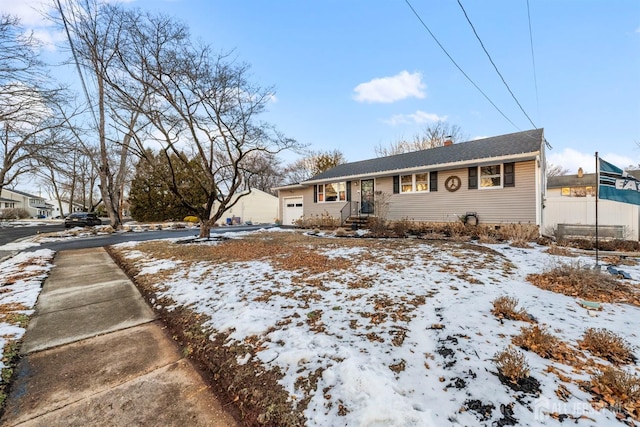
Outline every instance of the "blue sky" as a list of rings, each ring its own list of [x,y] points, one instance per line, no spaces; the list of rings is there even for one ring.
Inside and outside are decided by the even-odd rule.
[[[548,151],[550,161],[575,173],[580,165],[588,172],[595,172],[594,153],[621,167],[640,164],[640,0],[529,0],[535,69],[533,65],[526,0],[460,0],[489,53],[533,124],[520,110],[488,60],[456,0],[410,0],[411,5],[455,61],[505,115],[508,121],[461,73],[438,46],[404,0],[274,0],[268,1],[170,0],[134,0],[127,5],[170,14],[189,24],[193,35],[222,51],[233,51],[238,60],[250,64],[253,81],[263,86],[275,86],[275,97],[264,118],[277,126],[281,131],[316,150],[341,150],[349,162],[375,157],[374,147],[412,137],[438,118],[459,126],[470,139],[542,127],[553,149]],[[45,38],[60,39],[27,7],[41,0],[0,0],[0,11],[17,14]]]

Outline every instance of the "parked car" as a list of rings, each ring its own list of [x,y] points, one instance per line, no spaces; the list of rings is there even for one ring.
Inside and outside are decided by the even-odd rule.
[[[86,227],[90,226],[101,225],[102,221],[99,219],[95,213],[80,212],[76,212],[69,215],[65,218],[65,228],[76,227]]]

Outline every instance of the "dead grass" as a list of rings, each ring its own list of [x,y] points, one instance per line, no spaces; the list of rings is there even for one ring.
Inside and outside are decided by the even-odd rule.
[[[514,382],[517,382],[528,377],[530,373],[530,368],[525,355],[520,351],[510,346],[505,349],[495,354],[493,359],[499,373],[503,376]]]
[[[590,382],[590,390],[596,397],[593,403],[596,409],[607,408],[618,414],[618,418],[623,418],[630,417],[636,420],[640,420],[640,377],[612,367],[607,367],[600,372],[592,376]]]
[[[495,227],[491,227],[484,225],[478,225],[477,230],[478,242],[485,244],[494,244],[498,242],[498,239],[495,232]]]
[[[517,298],[506,296],[501,296],[492,301],[493,307],[491,311],[494,315],[500,319],[517,320],[529,322],[533,321],[531,316],[522,308],[518,309],[517,308],[519,302]]]
[[[527,280],[540,288],[570,296],[598,302],[619,303],[625,303],[640,306],[640,292],[627,284],[606,273],[590,269],[579,263],[566,263],[555,266],[545,273],[527,275]]]
[[[638,264],[636,260],[631,258],[614,255],[615,256],[606,256],[602,258],[602,262],[606,264],[609,264],[615,266],[623,265],[630,266],[634,266]]]
[[[539,227],[531,224],[505,224],[500,226],[499,233],[502,239],[511,241],[511,245],[517,247],[530,247],[528,242],[535,242],[539,235]]]
[[[555,245],[557,244],[553,244],[549,246],[549,248],[544,252],[546,252],[552,255],[570,257],[575,257],[576,255],[572,250],[566,247]]]
[[[29,309],[21,303],[6,303],[4,304],[0,304],[0,322],[6,323],[23,328],[27,327],[29,319],[29,316],[24,312]]]
[[[621,364],[635,363],[636,359],[633,353],[633,349],[625,339],[614,333],[605,329],[588,328],[585,332],[582,340],[578,342],[581,348],[587,350],[594,355],[605,359],[612,363]]]
[[[383,261],[390,265],[402,266],[402,249],[416,243],[407,239],[329,239],[318,236],[311,236],[300,233],[262,233],[253,235],[250,239],[234,240],[224,240],[214,245],[202,245],[155,243],[151,242],[138,244],[137,249],[148,254],[150,258],[177,259],[187,263],[207,261],[216,263],[237,262],[266,259],[280,269],[304,273],[291,276],[293,283],[304,286],[304,292],[296,297],[305,299],[305,315],[296,321],[307,323],[312,330],[323,331],[322,317],[330,315],[329,311],[325,313],[313,306],[314,289],[322,285],[322,279],[313,275],[326,273],[328,264],[334,270],[347,270],[360,261],[383,262],[379,259],[370,259],[371,250],[358,251],[346,258],[325,256],[322,251],[334,247],[352,247],[375,248],[393,256],[394,262]],[[403,299],[391,299],[381,296],[368,299],[363,306],[368,308],[358,312],[360,318],[352,320],[345,325],[355,329],[365,328],[361,335],[369,340],[396,346],[402,345],[406,337],[406,332],[400,329],[385,333],[370,329],[385,322],[409,322],[414,315],[415,308],[425,303],[425,298]],[[535,325],[529,328],[522,328],[522,333],[513,338],[513,344],[551,359],[570,365],[588,375],[603,367],[598,364],[586,371],[583,353],[569,347],[543,328]],[[512,346],[494,355],[494,362],[502,382],[518,390],[529,389],[536,391],[535,378],[530,376],[530,368],[525,354]],[[578,288],[583,280],[583,273],[596,274],[597,279],[613,279],[613,285],[587,282],[586,290],[597,289],[604,293],[621,285],[615,278],[585,269],[578,265],[558,266],[557,270],[528,278],[544,282],[551,287],[556,286],[564,292],[573,292],[571,286]],[[527,321],[533,321],[523,308],[518,308],[518,301],[515,297],[504,296],[493,301],[492,313],[500,318]],[[485,252],[489,249],[461,243],[433,242],[455,255],[455,248]],[[345,283],[346,287],[354,289],[370,287],[373,278],[365,275]],[[461,224],[440,229],[450,235],[467,236],[470,228]],[[388,367],[398,374],[405,369],[404,362],[401,358]],[[257,389],[262,389],[258,378],[250,379],[248,375],[243,381]],[[300,380],[299,387],[307,383],[313,389],[316,379],[311,375]],[[218,346],[208,347],[209,354],[194,355],[196,359],[214,354],[218,357]],[[501,267],[507,274],[514,266],[505,261]],[[238,391],[234,391],[242,403],[246,398]],[[194,347],[190,337],[185,337],[185,344]],[[269,406],[268,400],[262,400],[256,404]],[[146,280],[143,276],[136,278],[137,283]],[[222,382],[236,384],[232,378]],[[491,261],[499,265],[500,261],[497,257]],[[260,295],[267,302],[270,295]],[[443,325],[433,325],[433,329],[443,328]],[[569,279],[579,282],[574,285]],[[493,235],[487,231],[487,238]],[[337,311],[343,307],[333,307]]]
[[[340,218],[333,217],[326,211],[321,214],[315,215],[303,216],[295,221],[294,224],[299,227],[308,229],[317,228],[327,229],[328,228],[335,228],[340,226]]]
[[[407,218],[404,218],[399,220],[391,221],[389,225],[391,229],[397,237],[404,237],[410,233],[411,229],[411,225],[413,221]]]
[[[552,358],[557,350],[558,346],[560,342],[558,338],[549,333],[545,327],[541,327],[537,325],[532,325],[534,326],[521,328],[521,334],[516,336],[512,339],[513,344],[526,350],[532,351],[544,358]]]

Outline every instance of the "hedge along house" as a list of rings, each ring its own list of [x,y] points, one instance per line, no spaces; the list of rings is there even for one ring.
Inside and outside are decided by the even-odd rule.
[[[308,217],[327,215],[337,219],[342,225],[350,218],[377,215],[384,216],[388,220],[406,219],[419,222],[454,222],[466,217],[485,224],[520,223],[542,225],[545,193],[545,140],[542,128],[460,143],[448,141],[441,147],[339,165],[298,184],[279,187],[279,216],[284,225],[294,224],[301,216]]]

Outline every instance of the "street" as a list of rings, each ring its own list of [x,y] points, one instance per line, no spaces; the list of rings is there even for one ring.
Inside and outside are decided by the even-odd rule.
[[[106,235],[86,237],[81,237],[55,242],[48,242],[35,246],[23,249],[23,251],[34,251],[45,248],[55,251],[100,247],[110,245],[131,241],[140,241],[170,238],[198,237],[199,231],[196,227],[195,229],[174,229],[136,232],[125,232]],[[39,233],[55,231],[63,231],[64,227],[62,224],[58,226],[32,227],[25,227],[13,229],[8,229],[4,228],[0,229],[0,246],[24,237],[33,236]],[[248,231],[272,227],[272,225],[253,225],[249,226],[240,226],[216,227],[211,229],[211,235],[229,232]],[[0,249],[0,258],[8,253],[4,252]],[[12,231],[10,232],[5,235],[6,231]]]
[[[51,224],[42,223],[42,225],[36,225],[20,226],[16,227],[0,225],[0,246],[22,238],[31,236],[43,233],[47,233],[64,230],[64,224],[61,220],[59,223]]]

